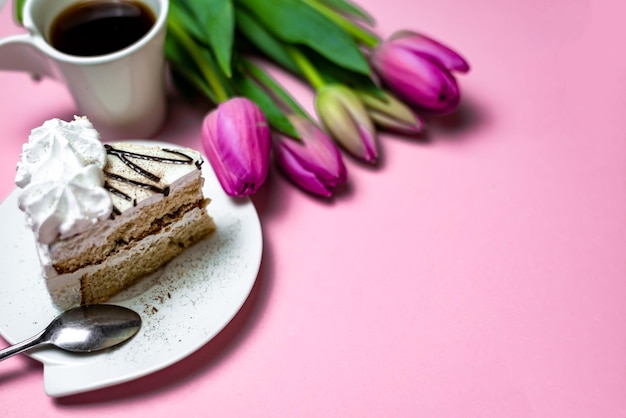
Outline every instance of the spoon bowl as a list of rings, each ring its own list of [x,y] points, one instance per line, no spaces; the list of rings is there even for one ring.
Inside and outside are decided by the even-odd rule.
[[[121,306],[106,304],[97,304],[77,307],[64,312],[55,318],[43,331],[28,339],[0,351],[0,361],[26,350],[43,345],[53,345],[66,351],[86,353],[113,347],[129,339],[137,333],[141,325],[141,317],[132,310]]]

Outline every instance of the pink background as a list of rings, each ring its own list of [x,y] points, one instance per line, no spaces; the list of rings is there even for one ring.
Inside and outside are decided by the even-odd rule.
[[[297,190],[276,172],[254,200],[264,228],[265,254],[257,284],[242,311],[218,337],[180,363],[142,379],[95,392],[55,400],[44,395],[41,364],[23,355],[0,364],[0,416],[108,416],[170,416],[198,410],[211,417],[569,417],[626,417],[626,100],[625,2],[581,0],[469,1],[359,0],[377,18],[381,35],[402,28],[417,29],[441,39],[467,56],[473,71],[459,78],[465,98],[458,114],[430,122],[428,141],[381,135],[382,162],[374,170],[347,158],[351,186],[333,201],[320,201]],[[13,176],[20,149],[31,128],[52,117],[70,119],[77,111],[63,86],[51,81],[33,83],[27,75],[0,72],[2,147],[0,158],[0,199],[13,189]],[[192,108],[174,99],[168,121],[158,139],[200,148],[199,131],[204,109]],[[8,5],[0,14],[0,36],[14,33]],[[310,104],[310,92],[287,79],[298,98]]]

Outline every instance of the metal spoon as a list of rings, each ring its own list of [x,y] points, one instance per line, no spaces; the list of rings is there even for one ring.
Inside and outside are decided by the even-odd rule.
[[[65,350],[75,352],[90,352],[111,347],[121,343],[135,335],[141,326],[141,318],[136,312],[124,307],[106,304],[98,304],[74,308],[64,312],[55,318],[43,331],[28,339],[0,351],[0,361],[24,351],[40,345],[50,344]]]

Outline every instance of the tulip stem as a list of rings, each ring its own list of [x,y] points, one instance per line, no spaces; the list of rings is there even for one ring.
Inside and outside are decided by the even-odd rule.
[[[217,76],[207,61],[202,55],[201,51],[184,29],[180,26],[179,22],[170,15],[168,19],[168,29],[179,41],[186,49],[197,65],[211,88],[218,103],[226,102],[230,97]]]
[[[356,24],[327,6],[315,0],[304,0],[307,4],[331,20],[340,27],[354,39],[360,42],[369,48],[374,48],[380,41],[380,39],[369,31]]]
[[[308,117],[308,115],[295,99],[289,95],[280,84],[275,81],[268,73],[249,60],[241,58],[238,62],[245,74],[255,80],[274,100],[279,108],[286,113],[297,113],[304,117]]]
[[[296,48],[292,47],[288,47],[288,50],[292,58],[304,76],[314,89],[318,90],[327,84],[323,78],[316,69],[301,51]]]

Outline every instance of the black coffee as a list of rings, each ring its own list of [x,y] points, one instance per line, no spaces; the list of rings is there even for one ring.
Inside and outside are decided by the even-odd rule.
[[[94,56],[108,54],[122,49],[141,39],[151,28],[155,21],[154,13],[146,6],[141,3],[130,0],[88,0],[72,5],[62,12],[53,22],[50,33],[50,44],[58,50],[65,53],[78,56]]]

